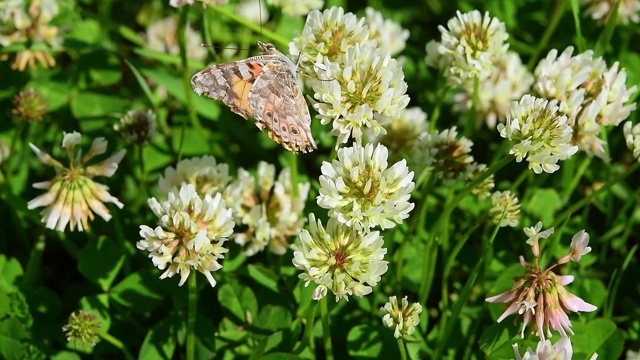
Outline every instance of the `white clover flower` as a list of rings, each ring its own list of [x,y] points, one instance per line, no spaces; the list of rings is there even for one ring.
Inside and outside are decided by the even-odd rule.
[[[156,21],[148,27],[145,37],[146,41],[146,47],[154,51],[166,53],[173,55],[179,55],[179,47],[177,37],[177,23],[175,17],[170,17]],[[186,42],[187,58],[202,62],[206,58],[207,54],[206,48],[202,47],[203,39],[200,33],[192,29],[188,24],[186,27]]]
[[[422,306],[416,302],[409,305],[406,295],[401,302],[403,306],[399,306],[396,296],[389,296],[389,302],[379,309],[384,313],[382,320],[383,323],[386,327],[394,329],[394,337],[398,338],[411,335],[415,332],[415,329],[419,323],[419,315],[422,311]]]
[[[368,41],[369,32],[364,18],[359,18],[352,13],[345,13],[341,7],[333,7],[322,12],[315,10],[308,14],[302,33],[297,35],[289,45],[289,52],[294,57],[300,57],[300,69],[302,73],[310,77],[316,77],[313,64],[324,64],[326,59],[330,62],[334,62],[350,48],[356,44]]]
[[[418,107],[406,108],[401,111],[402,115],[398,118],[385,126],[385,134],[381,133],[376,137],[370,129],[366,132],[365,142],[369,142],[375,144],[381,143],[389,149],[389,153],[390,159],[397,161],[414,154],[419,143],[419,139],[420,135],[428,130],[429,124],[427,120],[427,115],[423,110]]]
[[[269,13],[267,8],[261,0],[243,0],[236,5],[236,12],[238,15],[247,19],[254,23],[262,25],[266,23],[269,19]]]
[[[554,233],[554,228],[546,229],[548,230],[540,231],[543,225],[540,220],[535,226],[531,227],[526,227],[523,229],[524,233],[528,236],[526,243],[532,247],[538,245],[540,239],[547,238]]]
[[[513,344],[513,348],[516,356],[516,360],[571,360],[573,352],[570,340],[567,336],[563,336],[553,346],[549,340],[543,340],[539,341],[535,351],[530,348],[528,348],[523,356],[520,356],[518,344]]]
[[[372,287],[376,286],[388,267],[388,262],[383,260],[387,250],[383,248],[384,244],[383,238],[378,231],[366,232],[357,231],[352,227],[340,223],[334,218],[330,218],[325,229],[320,220],[316,220],[314,214],[309,214],[309,221],[310,230],[303,230],[299,235],[300,245],[295,247],[293,265],[298,269],[304,271],[298,277],[304,281],[307,287],[312,280],[316,285],[313,295],[313,300],[321,300],[330,290],[335,296],[336,302],[343,298],[348,301],[350,295],[355,295],[361,297],[372,292]]]
[[[575,262],[579,262],[582,256],[591,252],[592,248],[588,246],[589,240],[589,234],[584,231],[586,230],[581,230],[572,237],[572,241],[570,247],[570,260]]]
[[[501,191],[495,191],[491,197],[492,206],[489,211],[489,215],[494,223],[502,227],[515,227],[518,225],[520,216],[520,210],[521,204],[519,204],[517,197],[509,191],[499,192]]]
[[[333,62],[326,59],[323,68],[316,67],[316,72],[322,81],[313,81],[314,97],[319,102],[313,105],[318,112],[323,126],[332,122],[332,129],[330,134],[338,137],[337,144],[346,143],[351,136],[360,143],[365,128],[371,128],[375,136],[385,132],[384,125],[402,116],[402,109],[406,108],[410,98],[406,95],[407,87],[402,68],[398,65],[397,61],[378,49],[375,42],[370,41],[362,44],[356,44],[349,48]]]
[[[494,178],[494,174],[487,177],[475,187],[471,191],[471,193],[477,196],[481,199],[485,199],[491,195],[491,190],[495,187]],[[466,181],[469,183],[473,182],[477,177],[487,170],[487,166],[485,164],[473,162],[467,168],[465,175]]]
[[[626,360],[640,360],[640,350],[638,351],[628,350],[626,353]]]
[[[632,152],[634,158],[640,161],[640,124],[633,126],[632,121],[627,121],[624,125],[623,129],[625,140],[627,146]]]
[[[410,202],[410,194],[415,186],[413,180],[414,173],[409,171],[404,159],[389,167],[387,163],[388,151],[386,147],[380,144],[376,145],[368,144],[364,147],[356,144],[352,147],[339,149],[337,153],[337,159],[330,163],[324,161],[321,167],[320,186],[317,202],[319,206],[329,210],[329,216],[358,231],[366,231],[371,228],[379,226],[383,229],[393,228],[409,216],[409,212],[414,208],[414,204]]]
[[[427,52],[426,63],[443,71],[447,80],[456,85],[460,85],[471,82],[476,78],[482,80],[488,77],[491,73],[497,58],[503,55],[507,50],[509,45],[504,42],[509,38],[504,24],[496,18],[492,18],[487,11],[484,16],[477,10],[463,14],[457,10],[457,16],[449,20],[446,28],[441,25],[437,27],[441,33],[441,42],[430,41],[426,48]]]
[[[518,102],[514,101],[512,105],[505,124],[498,124],[497,128],[501,136],[517,143],[510,149],[510,153],[516,157],[516,161],[520,162],[525,158],[529,163],[529,168],[537,174],[543,172],[552,173],[559,169],[558,161],[567,159],[578,151],[577,146],[571,145],[571,141],[573,130],[567,123],[567,117],[558,112],[557,100],[550,101],[526,95]]]
[[[283,13],[293,17],[298,16],[303,16],[309,14],[311,11],[321,9],[324,5],[324,0],[267,0],[267,3],[274,6],[282,8]]]
[[[467,174],[469,167],[474,161],[473,157],[470,153],[473,142],[463,137],[456,139],[458,134],[455,126],[450,129],[446,129],[442,131],[436,131],[432,133],[425,132],[420,136],[417,147],[413,158],[416,168],[430,167],[433,175],[442,180],[445,185],[452,185],[461,174]]]
[[[181,160],[175,167],[167,167],[164,172],[164,175],[159,177],[158,184],[160,194],[167,195],[173,187],[178,188],[184,184],[192,184],[199,194],[205,194],[214,195],[219,192],[222,192],[231,179],[229,175],[229,169],[227,164],[221,163],[219,164],[213,156],[205,156],[201,157],[195,157]]]
[[[30,143],[29,145],[43,164],[54,167],[57,174],[52,180],[33,184],[33,188],[46,189],[47,192],[29,201],[26,207],[30,210],[39,207],[46,207],[41,211],[43,221],[49,229],[64,231],[66,226],[70,223],[70,231],[76,229],[83,231],[88,228],[88,220],[94,220],[94,212],[106,221],[110,220],[111,216],[104,203],[111,202],[120,208],[124,206],[119,200],[108,193],[108,187],[93,181],[93,176],[101,176],[112,177],[127,150],[121,150],[99,163],[89,166],[85,164],[95,156],[103,154],[106,150],[108,142],[103,137],[95,138],[87,154],[82,157],[80,149],[75,156],[75,147],[80,143],[81,134],[77,132],[64,133],[62,145],[66,150],[69,158],[69,166],[65,167],[59,162]]]
[[[379,48],[393,56],[399,53],[405,48],[407,40],[409,36],[409,31],[404,29],[398,24],[388,19],[385,20],[380,12],[368,6],[365,10],[365,23],[368,27],[369,33],[368,39],[377,41]]]
[[[120,120],[120,124],[114,124],[114,131],[119,132],[126,142],[130,144],[136,144],[142,146],[149,144],[156,136],[155,123],[156,115],[150,108],[145,111],[139,110],[129,110]]]
[[[309,193],[310,183],[297,183],[298,195],[294,197],[294,192],[291,177],[290,169],[284,168],[275,180],[275,166],[264,162],[259,162],[257,172],[257,180],[244,169],[238,169],[238,180],[230,184],[225,191],[224,197],[231,206],[235,221],[238,226],[246,226],[246,230],[233,236],[235,242],[243,246],[245,255],[251,256],[263,250],[268,246],[272,253],[279,255],[285,254],[290,245],[290,239],[299,233],[306,220],[303,216],[304,207]]]
[[[529,92],[534,79],[533,75],[527,69],[516,52],[508,51],[504,54],[498,57],[488,77],[479,82],[478,95],[476,106],[476,115],[479,122],[485,122],[489,128],[495,128],[497,122],[502,121],[508,112],[512,102],[519,99],[525,94]],[[467,113],[471,108],[472,104],[473,86],[465,86],[460,93],[455,96],[453,110],[462,113]]]
[[[613,12],[616,2],[609,0],[580,0],[580,4],[588,8],[584,11],[585,16],[589,16],[595,20],[599,20],[598,23],[602,25],[608,21]],[[618,8],[617,21],[627,26],[631,22],[636,23],[640,22],[640,1],[636,0],[619,0],[620,4]]]
[[[162,270],[167,269],[159,279],[169,278],[178,273],[181,278],[178,286],[182,286],[187,279],[192,269],[201,272],[207,279],[212,287],[216,286],[216,281],[210,272],[220,270],[223,266],[218,262],[228,250],[223,247],[224,243],[233,232],[234,224],[231,212],[227,207],[219,192],[213,197],[207,193],[202,197],[198,194],[192,184],[183,184],[180,189],[174,188],[168,194],[168,200],[160,202],[154,198],[150,198],[148,202],[151,209],[158,218],[161,225],[154,229],[145,225],[140,225],[140,235],[142,239],[136,243],[137,249],[148,251],[154,265]]]

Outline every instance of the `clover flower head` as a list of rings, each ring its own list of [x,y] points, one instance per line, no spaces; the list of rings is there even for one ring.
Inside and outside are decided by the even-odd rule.
[[[481,199],[487,198],[491,195],[491,191],[495,186],[494,179],[494,175],[490,175],[481,182],[471,190],[472,194],[476,195]],[[472,182],[485,171],[487,170],[487,165],[475,162],[474,162],[469,165],[465,174],[465,177],[468,183]]]
[[[508,112],[512,102],[521,98],[524,94],[528,93],[534,80],[533,76],[522,63],[519,55],[515,52],[511,51],[507,52],[497,57],[494,66],[487,78],[479,81],[478,96],[476,107],[476,116],[479,123],[485,122],[489,128],[494,128],[499,121],[502,121]],[[453,110],[460,113],[466,113],[470,111],[472,105],[473,91],[473,84],[464,84],[461,92],[455,95]]]
[[[92,314],[89,312],[84,310],[80,310],[77,315],[75,311],[71,313],[69,323],[63,326],[62,329],[66,334],[67,342],[74,342],[74,345],[77,349],[79,342],[85,348],[86,343],[95,348],[96,343],[99,339],[96,329],[101,328],[103,324],[95,321],[99,318],[97,314]]]
[[[156,114],[150,109],[146,110],[130,110],[120,119],[120,123],[114,125],[114,130],[122,135],[125,141],[130,144],[134,144],[142,146],[149,144],[156,136],[155,124]]]
[[[520,356],[518,344],[514,344],[513,348],[516,356],[516,360],[549,360],[553,359],[560,360],[571,360],[572,356],[572,348],[571,343],[568,337],[564,336],[553,345],[550,340],[540,340],[537,345],[535,350],[528,348],[523,356]]]
[[[379,309],[384,313],[382,320],[383,323],[386,327],[394,329],[394,337],[397,338],[408,336],[414,333],[416,328],[419,323],[419,315],[422,311],[422,306],[418,303],[409,304],[406,295],[401,302],[401,307],[398,303],[396,296],[389,296],[389,302]]]
[[[626,144],[628,148],[632,151],[633,157],[639,161],[640,161],[640,123],[634,126],[631,121],[627,121],[624,125],[623,130],[624,135]]]
[[[34,89],[27,89],[29,90],[20,91],[14,98],[12,113],[20,120],[31,123],[40,121],[48,113],[47,100],[40,92]]]
[[[626,354],[626,360],[640,360],[640,350],[638,351],[628,350]]]
[[[317,203],[321,207],[329,210],[329,216],[348,226],[360,231],[379,226],[383,229],[393,228],[409,216],[409,212],[414,208],[414,204],[410,202],[410,194],[415,186],[413,179],[414,173],[409,171],[404,159],[388,167],[388,150],[383,144],[361,146],[356,144],[352,147],[338,149],[337,158],[332,163],[324,162],[321,167],[320,187]]]
[[[31,1],[16,0],[12,1],[3,1],[0,5],[0,46],[7,46],[17,43],[24,43],[28,44],[27,48],[17,52],[11,68],[23,72],[27,66],[34,70],[37,61],[44,69],[55,67],[55,60],[51,54],[51,49],[59,46],[62,41],[59,28],[49,23],[59,14],[59,7],[56,0],[47,0]],[[1,56],[0,61],[9,57]]]
[[[384,19],[381,13],[373,8],[367,7],[365,10],[365,23],[368,27],[369,33],[368,39],[376,41],[379,47],[393,56],[399,53],[405,48],[406,42],[409,36],[409,31],[404,29],[398,24],[388,19]]]
[[[267,0],[268,4],[273,6],[280,7],[283,13],[293,17],[306,15],[315,10],[316,11],[324,6],[324,0]]]
[[[259,162],[256,179],[244,169],[238,169],[238,180],[230,184],[225,191],[225,198],[231,205],[237,227],[246,227],[246,231],[234,233],[235,242],[243,246],[245,255],[251,256],[263,250],[268,246],[271,252],[278,255],[284,255],[290,246],[290,239],[299,233],[306,219],[302,215],[310,187],[310,183],[297,183],[298,196],[295,196],[289,168],[282,169],[276,180],[276,170],[274,166],[265,162]]]
[[[359,18],[352,13],[345,13],[342,7],[333,7],[324,11],[312,10],[307,16],[304,28],[300,34],[296,35],[289,45],[289,52],[294,57],[300,57],[302,73],[308,76],[316,77],[313,70],[314,64],[324,64],[326,59],[330,62],[334,62],[350,48],[356,44],[362,43],[368,40],[369,32],[364,18]]]
[[[106,221],[110,220],[111,216],[104,203],[111,202],[120,208],[124,206],[118,199],[109,194],[107,186],[94,182],[93,176],[104,176],[109,177],[113,175],[127,150],[121,150],[103,161],[93,165],[86,166],[87,162],[97,155],[101,155],[106,151],[107,141],[101,137],[95,139],[88,153],[82,157],[80,149],[75,156],[74,151],[81,139],[81,134],[77,132],[64,133],[62,145],[66,150],[69,160],[68,168],[30,143],[31,148],[43,164],[54,167],[56,171],[56,175],[52,180],[33,184],[34,188],[45,189],[47,192],[31,200],[27,205],[30,210],[39,207],[45,207],[42,211],[42,220],[48,228],[64,231],[68,223],[72,232],[76,227],[80,232],[88,228],[88,220],[94,220],[94,212]]]
[[[589,16],[594,20],[598,20],[598,24],[603,25],[608,22],[613,12],[616,3],[609,0],[581,0],[580,2],[582,6],[587,6],[587,8],[584,12],[585,16]],[[640,1],[636,0],[620,0],[617,17],[617,21],[627,26],[630,22],[635,23],[640,23]]]
[[[498,295],[487,298],[486,302],[501,302],[506,303],[506,310],[496,321],[500,322],[510,315],[517,312],[519,317],[523,319],[521,337],[524,338],[524,332],[529,323],[532,322],[532,330],[543,342],[545,338],[545,329],[548,337],[552,337],[551,330],[558,331],[563,337],[573,333],[568,315],[572,312],[594,312],[597,308],[566,290],[565,286],[571,283],[575,278],[570,275],[556,275],[552,269],[571,260],[577,261],[581,255],[586,254],[588,238],[584,230],[577,233],[574,237],[569,253],[547,268],[541,268],[539,263],[540,253],[537,240],[548,236],[553,232],[553,228],[540,232],[543,224],[539,222],[535,227],[525,229],[525,234],[530,237],[527,243],[531,245],[536,261],[532,264],[527,263],[521,256],[521,263],[526,274],[514,278],[515,282],[511,289]]]
[[[491,74],[497,58],[503,55],[507,50],[509,45],[504,42],[509,38],[504,24],[496,18],[491,18],[487,11],[483,16],[477,9],[464,14],[458,11],[456,16],[448,21],[447,28],[440,25],[438,28],[441,34],[441,42],[432,41],[426,46],[427,54],[426,61],[428,65],[443,70],[448,81],[456,85],[460,85],[471,82],[477,77],[480,81],[486,78]]]
[[[525,158],[529,163],[529,168],[537,174],[543,172],[552,173],[559,169],[558,161],[567,159],[572,155],[576,153],[578,149],[575,145],[571,145],[571,141],[573,130],[567,123],[567,117],[558,112],[559,108],[556,100],[549,101],[544,99],[536,98],[530,95],[526,95],[519,101],[513,102],[505,124],[498,124],[497,128],[501,136],[517,143],[510,149],[510,153],[516,157],[516,161],[520,162]]]
[[[491,198],[492,206],[489,211],[489,215],[494,223],[502,227],[508,226],[513,227],[517,227],[520,217],[520,210],[521,204],[518,203],[518,198],[508,190],[503,192],[497,191],[492,194]]]
[[[432,169],[433,175],[442,180],[445,185],[451,185],[455,183],[458,177],[462,174],[467,174],[470,166],[474,161],[473,157],[470,153],[473,142],[463,137],[457,139],[458,135],[456,126],[451,128],[431,133],[426,132],[420,135],[416,151],[413,157],[413,161],[418,168],[428,167]]]
[[[228,237],[233,233],[234,224],[231,212],[219,192],[213,198],[210,194],[199,195],[192,184],[184,184],[179,188],[174,188],[167,194],[167,200],[160,202],[155,198],[150,198],[148,202],[151,209],[158,218],[160,223],[155,229],[145,225],[140,226],[140,236],[143,238],[136,243],[137,249],[148,251],[154,265],[162,270],[167,269],[159,278],[164,279],[179,274],[181,278],[178,286],[182,286],[187,279],[192,269],[201,272],[208,280],[212,288],[217,284],[211,273],[218,270],[223,266],[218,262],[228,250],[223,246]]]
[[[420,135],[428,130],[429,124],[427,120],[427,115],[420,107],[404,108],[400,117],[385,126],[385,134],[380,133],[377,137],[371,131],[367,131],[367,141],[375,144],[380,143],[388,147],[390,160],[397,161],[407,157],[416,151],[419,141]]]
[[[343,298],[348,301],[350,296],[355,295],[361,297],[372,292],[372,288],[381,280],[381,276],[387,271],[388,262],[383,260],[387,250],[383,248],[384,244],[383,238],[378,231],[362,232],[339,222],[334,218],[330,218],[325,229],[320,220],[316,220],[315,215],[309,214],[309,230],[302,230],[299,235],[300,245],[295,246],[293,265],[298,269],[303,271],[299,276],[307,286],[313,281],[316,285],[313,295],[313,300],[321,300],[330,290],[335,296],[336,302]]]
[[[179,55],[179,48],[177,35],[177,23],[175,17],[167,17],[151,24],[147,29],[145,36],[147,48],[159,52],[175,55]],[[187,42],[186,46],[187,54],[187,58],[202,62],[206,58],[207,54],[206,48],[202,47],[203,39],[200,33],[195,30],[190,26],[186,26],[186,33],[185,37]],[[190,5],[194,1],[190,0]]]
[[[167,167],[164,172],[164,175],[159,177],[158,184],[160,194],[167,195],[174,187],[179,189],[182,184],[192,184],[198,193],[203,195],[208,194],[213,196],[219,192],[223,192],[225,188],[231,179],[229,175],[229,168],[227,164],[217,162],[214,156],[204,156],[202,157],[195,157],[181,160],[175,167]]]
[[[315,67],[318,80],[313,82],[314,97],[318,102],[313,106],[318,112],[323,125],[332,123],[331,135],[337,136],[337,145],[346,143],[351,136],[358,142],[362,142],[363,130],[369,127],[375,136],[386,133],[384,126],[401,116],[409,101],[403,70],[397,61],[379,49],[373,40],[351,46],[333,62],[326,59],[322,67]]]

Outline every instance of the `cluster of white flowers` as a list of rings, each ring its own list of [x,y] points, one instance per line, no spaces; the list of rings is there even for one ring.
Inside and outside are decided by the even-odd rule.
[[[470,153],[473,142],[463,137],[457,140],[458,134],[457,129],[455,126],[450,129],[446,129],[442,131],[424,132],[420,135],[417,147],[412,160],[414,164],[415,168],[429,168],[433,176],[439,179],[442,179],[445,185],[452,185],[460,175],[467,174],[469,168],[474,162],[474,158]]]
[[[351,137],[361,144],[364,128],[371,128],[376,136],[386,131],[383,126],[400,117],[409,100],[403,70],[396,60],[391,57],[390,50],[398,52],[401,47],[397,41],[407,36],[397,24],[382,21],[380,17],[370,9],[368,18],[360,18],[336,6],[323,12],[314,11],[309,14],[303,31],[290,44],[290,53],[294,56],[301,56],[302,71],[313,83],[314,97],[318,102],[313,106],[318,112],[322,124],[332,123],[332,130],[330,134],[337,136],[337,146],[346,142]],[[388,29],[398,33],[383,37],[380,29]],[[370,27],[374,29],[374,33],[370,32]]]
[[[602,126],[616,126],[629,117],[630,112],[636,109],[636,103],[625,105],[637,89],[635,85],[627,90],[626,83],[627,72],[623,69],[619,70],[619,63],[615,62],[609,70],[601,56],[594,59],[592,50],[573,56],[573,47],[568,47],[558,57],[558,51],[554,49],[549,52],[546,58],[539,62],[534,72],[535,78],[534,89],[538,96],[550,100],[558,100],[559,112],[567,117],[567,123],[573,130],[571,143],[589,155],[595,155],[608,162],[609,158],[604,149],[605,141],[600,138]]]
[[[588,6],[584,13],[585,15],[590,17],[595,20],[599,20],[599,24],[605,24],[611,16],[615,7],[618,6],[617,15],[617,20],[623,24],[627,25],[631,22],[636,23],[640,22],[640,0],[621,0],[617,1],[605,0],[580,0],[581,5]],[[619,5],[615,4],[619,1]]]
[[[398,119],[384,126],[386,133],[376,136],[370,128],[366,133],[365,139],[369,142],[375,144],[380,143],[386,146],[389,151],[389,160],[398,161],[404,158],[410,158],[415,153],[420,142],[420,135],[428,130],[429,124],[426,113],[418,107],[402,109],[402,114]]]
[[[50,23],[59,14],[59,6],[56,0],[43,0],[37,1],[14,0],[0,2],[0,45],[4,47],[17,43],[24,43],[31,44],[28,49],[18,51],[11,67],[22,72],[26,67],[35,68],[36,61],[44,68],[49,68],[55,66],[55,60],[50,53],[50,47],[58,47],[62,42],[59,28]],[[0,56],[0,60],[5,60],[8,56]]]
[[[509,191],[499,192],[501,191],[495,191],[491,197],[492,206],[488,213],[493,222],[501,227],[517,227],[520,217],[520,208],[521,206],[518,202],[518,198]]]
[[[505,124],[498,124],[497,128],[501,136],[517,143],[510,149],[510,153],[516,157],[516,161],[520,162],[525,158],[529,163],[529,168],[537,174],[543,172],[552,173],[559,169],[558,161],[567,159],[577,152],[578,148],[571,144],[573,130],[567,123],[567,117],[559,111],[559,106],[556,100],[550,101],[534,97],[526,94],[519,102],[513,102]]]
[[[177,23],[175,17],[169,17],[157,21],[148,26],[145,37],[146,41],[146,47],[152,50],[175,55],[179,55],[179,48],[177,36]],[[203,39],[200,33],[188,25],[185,33],[187,58],[203,62],[207,55],[207,49],[202,47]]]
[[[223,163],[219,164],[213,156],[205,156],[185,159],[177,164],[175,168],[170,166],[165,169],[164,175],[159,177],[158,184],[158,189],[161,194],[167,195],[172,188],[178,188],[184,184],[192,184],[199,194],[208,194],[214,196],[217,192],[222,192],[230,181],[229,170],[228,165]]]
[[[415,328],[419,322],[419,315],[422,311],[422,306],[418,303],[409,304],[406,295],[401,302],[402,306],[399,306],[396,296],[391,296],[388,301],[380,310],[384,313],[382,321],[385,326],[394,329],[394,337],[398,338],[410,335],[415,332]]]
[[[625,141],[627,146],[632,152],[634,158],[640,161],[640,124],[634,125],[628,120],[624,125],[623,129],[624,133]]]
[[[130,110],[120,119],[120,123],[114,125],[114,130],[120,133],[120,134],[127,143],[139,145],[141,146],[149,144],[155,137],[155,123],[156,115],[150,108],[144,111],[140,110]]]

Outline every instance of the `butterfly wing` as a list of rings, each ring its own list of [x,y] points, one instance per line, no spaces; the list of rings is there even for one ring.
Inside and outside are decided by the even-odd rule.
[[[234,112],[242,116],[246,119],[250,116],[254,115],[251,107],[248,103],[248,96],[255,81],[261,73],[265,62],[259,57],[255,57],[244,60],[220,64],[211,66],[197,73],[192,77],[191,82],[193,90],[199,95],[203,95],[215,100],[221,100]]]
[[[272,60],[265,63],[261,73],[254,82],[248,96],[249,107],[253,110],[253,115],[256,120],[256,126],[262,130],[267,127],[269,137],[290,151],[296,152],[301,151],[306,153],[316,149],[316,145],[310,130],[311,118],[307,105],[296,78],[286,63],[277,56],[273,56]]]

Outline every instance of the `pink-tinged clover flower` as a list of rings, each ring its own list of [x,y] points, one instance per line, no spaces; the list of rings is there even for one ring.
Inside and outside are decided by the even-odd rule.
[[[582,255],[587,253],[591,250],[588,246],[588,235],[583,230],[574,235],[570,252],[554,264],[544,269],[539,266],[539,254],[538,242],[539,238],[545,238],[552,234],[553,228],[541,232],[542,224],[538,223],[535,227],[525,229],[525,233],[529,236],[528,244],[532,246],[535,259],[533,264],[527,263],[521,255],[520,260],[525,272],[525,276],[515,277],[515,283],[511,289],[501,294],[487,298],[487,302],[502,302],[507,304],[506,309],[497,321],[500,322],[508,316],[516,312],[524,319],[520,337],[524,338],[524,332],[528,324],[533,321],[532,330],[541,340],[545,340],[544,329],[551,337],[551,330],[557,330],[563,337],[573,333],[568,315],[572,312],[592,312],[598,308],[588,303],[566,290],[565,286],[573,282],[574,277],[570,275],[556,275],[552,270],[557,266],[570,260],[578,261]]]

